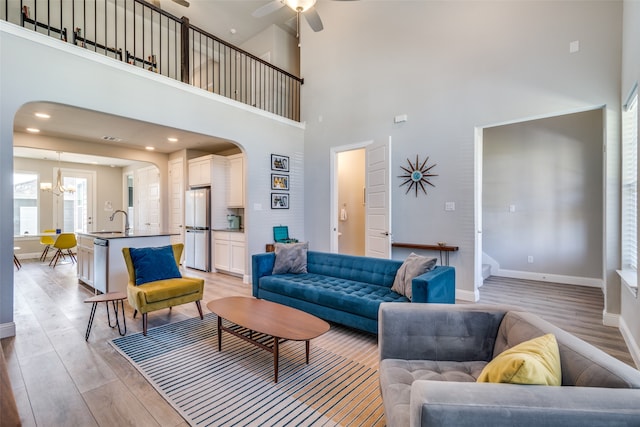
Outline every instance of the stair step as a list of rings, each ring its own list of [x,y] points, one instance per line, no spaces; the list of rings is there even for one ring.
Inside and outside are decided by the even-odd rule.
[[[488,264],[483,264],[482,267],[482,276],[485,280],[486,279],[491,276],[491,266]]]

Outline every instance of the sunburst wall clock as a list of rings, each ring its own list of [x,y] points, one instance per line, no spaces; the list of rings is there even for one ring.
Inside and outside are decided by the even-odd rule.
[[[416,155],[416,160],[414,165],[407,157],[408,168],[400,165],[400,168],[407,173],[397,177],[404,179],[400,186],[409,185],[405,193],[406,195],[413,189],[415,189],[415,195],[417,198],[419,188],[426,196],[427,192],[424,184],[429,185],[435,188],[435,185],[430,182],[430,178],[439,175],[431,173],[431,171],[437,164],[428,165],[429,157],[427,156],[425,160],[420,164],[418,155]]]

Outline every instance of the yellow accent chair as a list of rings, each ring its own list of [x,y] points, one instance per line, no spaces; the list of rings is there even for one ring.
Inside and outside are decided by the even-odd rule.
[[[77,246],[77,242],[76,237],[74,233],[60,233],[56,239],[53,247],[57,249],[55,254],[51,261],[50,260],[49,266],[53,266],[55,268],[59,260],[69,254],[72,263],[78,262],[77,261],[71,249]]]
[[[50,229],[42,231],[48,235],[41,236],[40,240],[40,244],[44,246],[43,252],[40,257],[40,261],[45,262],[48,252],[55,243],[55,234],[56,230]]]
[[[176,270],[171,264],[169,268],[177,272],[173,277],[150,281],[140,284],[140,277],[143,273],[142,261],[135,265],[131,250],[138,251],[142,249],[155,250],[160,250],[164,248],[123,248],[122,250],[129,276],[127,290],[128,302],[134,309],[134,319],[138,311],[142,314],[143,328],[143,335],[147,336],[147,313],[154,311],[195,301],[201,319],[203,319],[203,314],[201,306],[204,290],[204,279],[182,276],[178,270],[184,246],[180,243],[165,247],[172,249]],[[157,262],[153,266],[153,259],[147,268],[157,267],[156,270],[164,268],[162,258],[158,257]],[[157,270],[152,273],[157,274]]]

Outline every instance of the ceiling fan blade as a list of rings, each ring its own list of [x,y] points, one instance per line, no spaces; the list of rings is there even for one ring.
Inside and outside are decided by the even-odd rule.
[[[303,13],[308,23],[313,30],[313,31],[318,32],[323,30],[323,26],[322,21],[314,6]]]
[[[255,10],[252,14],[253,17],[260,18],[265,16],[276,11],[285,6],[284,0],[274,0]]]
[[[184,0],[171,0],[174,2],[179,5],[183,6],[184,7],[189,7],[190,5],[190,3],[188,1]]]

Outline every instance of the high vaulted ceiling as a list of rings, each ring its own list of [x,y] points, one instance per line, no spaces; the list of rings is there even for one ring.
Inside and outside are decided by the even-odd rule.
[[[295,36],[295,19],[292,26],[291,18],[295,18],[295,12],[286,6],[261,18],[256,18],[251,15],[254,11],[272,0],[188,0],[190,5],[188,8],[180,5],[171,0],[159,0],[160,8],[178,17],[187,16],[191,23],[237,46],[263,31],[271,25],[277,25]]]
[[[216,138],[157,125],[53,103],[40,102],[24,105],[16,115],[14,122],[14,132],[26,132],[26,128],[39,128],[39,135],[109,144],[143,150],[148,145],[154,146],[157,152],[168,153],[187,148],[211,152],[218,152],[237,147],[231,142]],[[184,7],[171,0],[150,1],[164,10],[178,17],[187,16],[191,23],[237,46],[260,33],[272,25],[277,25],[295,35],[295,29],[290,25],[296,14],[289,7],[284,7],[261,18],[252,17],[252,12],[273,0],[189,0],[189,7]],[[84,163],[110,164],[120,166],[132,164],[125,159],[107,158],[99,158],[70,153],[65,153],[65,161]],[[19,157],[34,158],[56,158],[56,151],[46,152],[42,150],[16,147],[14,155]],[[45,112],[51,115],[50,119],[43,120],[33,116],[37,112]],[[178,138],[178,142],[169,142],[168,137]]]

